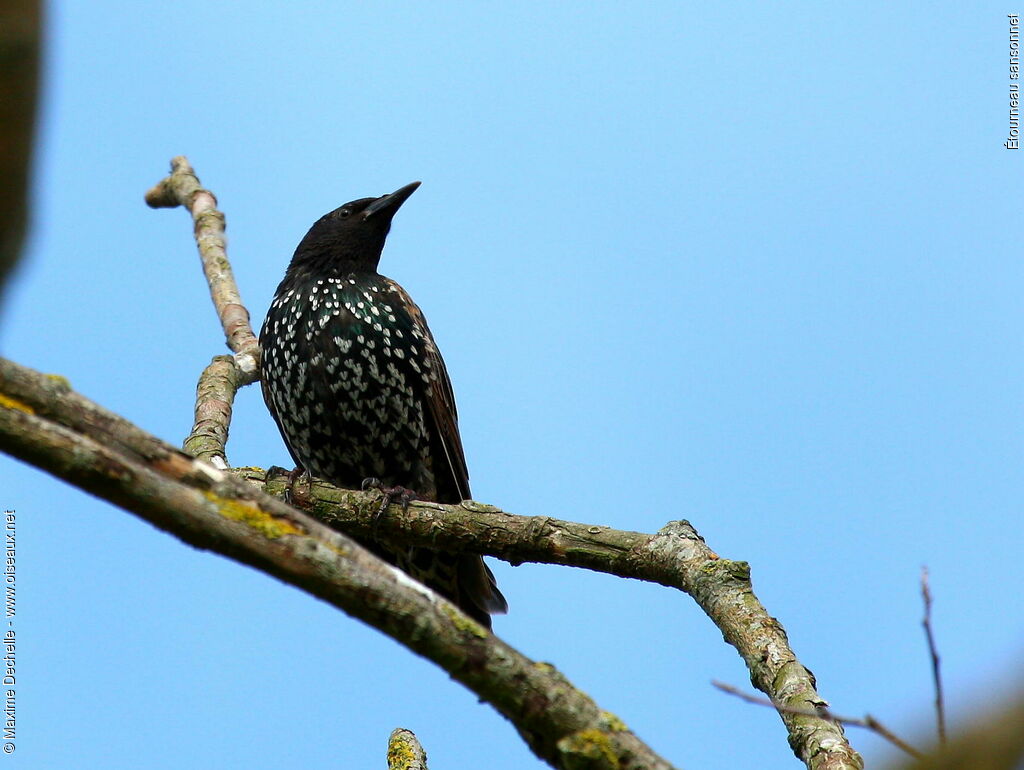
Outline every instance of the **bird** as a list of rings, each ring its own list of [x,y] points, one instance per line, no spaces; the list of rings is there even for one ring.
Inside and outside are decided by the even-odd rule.
[[[421,310],[398,283],[378,273],[378,266],[394,214],[421,184],[415,181],[387,195],[352,200],[318,219],[299,243],[274,296],[259,336],[261,351],[260,378],[264,398],[296,466],[293,479],[303,472],[344,488],[364,488],[369,484],[402,494],[405,505],[411,497],[453,505],[471,498],[466,460],[460,436],[455,400],[447,369]],[[507,612],[507,603],[481,555],[387,544],[375,538],[360,543],[448,599],[489,630],[492,615]]]

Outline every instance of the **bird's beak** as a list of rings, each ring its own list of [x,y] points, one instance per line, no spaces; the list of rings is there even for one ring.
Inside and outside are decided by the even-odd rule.
[[[420,186],[421,182],[416,181],[400,188],[391,194],[380,197],[364,209],[363,218],[365,220],[381,212],[386,212],[389,218],[395,214],[400,206],[407,200],[416,189]]]

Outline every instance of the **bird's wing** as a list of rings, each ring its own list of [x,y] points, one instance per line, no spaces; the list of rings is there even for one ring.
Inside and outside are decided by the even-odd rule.
[[[415,326],[419,329],[425,344],[425,354],[436,376],[431,381],[427,395],[428,419],[433,422],[434,435],[439,436],[459,500],[447,500],[443,491],[446,485],[438,483],[438,502],[460,502],[471,497],[465,456],[458,428],[458,417],[453,390],[446,367],[421,310],[398,284],[389,280],[392,291],[399,295]],[[480,555],[474,554],[456,554],[456,562],[459,604],[487,627],[491,626],[489,614],[502,614],[508,611],[508,603],[498,588],[493,574]],[[435,476],[439,476],[443,469],[435,469]]]
[[[458,418],[454,395],[447,369],[427,324],[423,313],[401,286],[393,281],[388,280],[391,290],[401,298],[401,304],[407,311],[415,327],[419,329],[423,337],[426,357],[432,370],[437,375],[431,380],[426,396],[428,407],[427,419],[432,421],[435,434],[441,443],[453,484],[453,491],[458,493],[458,500],[439,499],[438,502],[459,502],[470,498],[469,475],[458,427]],[[439,498],[447,497],[440,491],[449,486],[438,479]],[[444,472],[444,468],[437,468],[434,475],[440,477]]]

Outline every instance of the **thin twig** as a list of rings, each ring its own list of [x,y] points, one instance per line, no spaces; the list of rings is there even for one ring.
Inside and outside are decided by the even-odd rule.
[[[815,717],[836,723],[870,729],[915,758],[922,758],[924,754],[908,744],[893,733],[869,713],[863,718],[845,717],[834,714],[823,701],[810,708],[803,708],[784,705],[763,697],[746,693],[733,686],[712,679],[712,685],[722,691],[749,703],[775,708],[795,716]]]
[[[231,356],[216,356],[204,370],[198,381],[193,426],[182,448],[194,457],[208,461],[217,468],[226,469],[230,468],[226,455],[226,447],[230,426],[234,400],[242,375]]]
[[[226,254],[225,215],[216,208],[217,200],[213,193],[202,187],[186,156],[178,156],[171,160],[171,174],[148,191],[145,197],[147,204],[155,208],[183,206],[190,211],[194,224],[194,235],[213,302],[225,335],[228,347],[235,353],[238,366],[251,381],[255,380],[258,368],[259,346],[250,324],[249,314],[243,303]]]
[[[929,582],[929,572],[927,566],[923,566],[921,573],[921,590],[924,607],[924,616],[922,622],[925,632],[930,657],[935,693],[935,704],[938,736],[941,746],[946,744],[946,733],[943,691],[940,664],[940,657],[938,653],[931,622],[932,598]]]
[[[223,330],[227,344],[234,354],[232,358],[218,357],[203,371],[198,384],[193,427],[184,443],[185,450],[221,468],[228,468],[225,447],[229,430],[233,400],[238,388],[253,383],[258,377],[260,351],[258,341],[250,324],[250,316],[241,298],[226,251],[225,215],[217,209],[216,195],[202,187],[186,156],[178,156],[171,160],[171,174],[158,183],[145,194],[145,201],[153,208],[185,206],[192,215],[195,239],[212,300]]]

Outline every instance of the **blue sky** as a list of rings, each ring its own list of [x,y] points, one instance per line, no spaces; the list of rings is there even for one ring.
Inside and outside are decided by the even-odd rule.
[[[1021,458],[1024,453],[1020,154],[1002,148],[1008,129],[1008,7],[991,3],[852,6],[563,3],[296,3],[267,6],[186,1],[170,4],[52,2],[35,191],[35,221],[25,265],[8,294],[0,334],[4,356],[69,378],[76,389],[176,444],[188,433],[196,376],[223,347],[183,211],[149,211],[141,196],[184,153],[227,213],[230,253],[243,296],[258,326],[295,245],[316,218],[345,201],[424,181],[396,219],[380,270],[404,284],[426,313],[453,377],[475,497],[510,510],[654,532],[668,519],[689,518],[720,555],[751,562],[755,588],[838,713],[872,713],[908,737],[929,733],[932,689],[920,622],[919,567],[929,564],[951,716],[968,715],[1010,684],[1022,651]],[[417,732],[436,767],[539,768],[510,725],[428,663],[337,611],[260,573],[185,546],[128,515],[7,458],[0,458],[1,505],[18,511],[19,743],[12,763],[27,768],[383,766],[387,734],[398,725]],[[742,662],[689,598],[666,589],[561,567],[493,565],[512,609],[495,630],[527,655],[553,663],[678,766],[794,768],[778,716],[713,691],[711,678],[747,686]],[[241,392],[228,453],[234,464],[285,465],[288,457],[256,388]],[[857,730],[851,740],[873,766],[893,753],[879,740]]]

